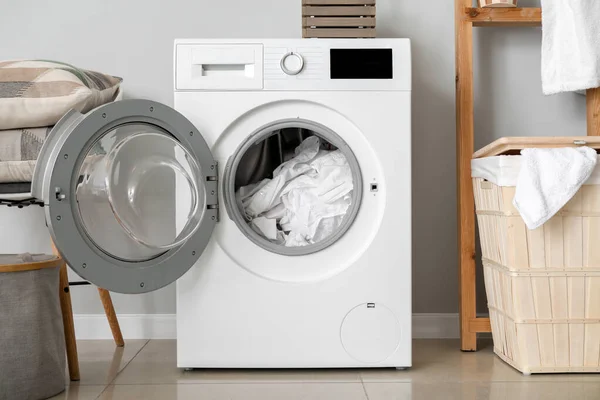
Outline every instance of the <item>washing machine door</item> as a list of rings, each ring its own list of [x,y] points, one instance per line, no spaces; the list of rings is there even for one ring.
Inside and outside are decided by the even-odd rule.
[[[193,265],[207,245],[218,217],[217,188],[217,165],[205,140],[191,122],[174,110],[162,104],[145,100],[125,100],[104,105],[86,114],[71,111],[62,118],[52,130],[43,146],[34,174],[32,194],[44,202],[47,225],[57,248],[69,265],[83,278],[102,288],[119,293],[141,293],[156,290],[176,280]]]

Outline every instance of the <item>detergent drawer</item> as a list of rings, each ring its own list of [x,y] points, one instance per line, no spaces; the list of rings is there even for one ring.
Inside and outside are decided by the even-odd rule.
[[[263,89],[263,44],[233,44],[179,44],[175,46],[176,69],[175,74],[175,90],[252,90]]]

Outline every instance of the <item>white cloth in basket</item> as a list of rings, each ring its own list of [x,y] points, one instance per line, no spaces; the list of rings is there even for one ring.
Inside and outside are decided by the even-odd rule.
[[[529,229],[535,229],[542,225],[558,212],[577,192],[581,186],[591,176],[597,161],[597,155],[594,149],[587,147],[565,148],[547,149],[537,148],[525,149],[521,151],[522,159],[521,168],[518,176],[515,195],[513,200],[513,204],[520,214]]]

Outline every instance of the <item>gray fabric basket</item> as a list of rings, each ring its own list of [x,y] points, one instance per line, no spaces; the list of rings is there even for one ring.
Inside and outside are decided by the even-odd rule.
[[[25,271],[0,273],[0,400],[35,400],[48,398],[63,391],[66,385],[65,374],[65,345],[59,296],[59,267]]]

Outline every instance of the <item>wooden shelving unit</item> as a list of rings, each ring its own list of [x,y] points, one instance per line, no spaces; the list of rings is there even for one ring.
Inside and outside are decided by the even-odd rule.
[[[503,26],[507,27],[524,26],[541,26],[541,8],[472,8],[472,0],[455,0],[456,46],[456,133],[458,208],[459,266],[461,347],[463,351],[477,351],[477,333],[491,331],[489,318],[476,318],[476,310],[475,225],[475,212],[470,165],[471,159],[474,152],[474,136],[473,69],[473,27]],[[587,134],[591,136],[600,136],[600,89],[587,90]]]
[[[541,8],[465,8],[463,18],[469,23],[476,27],[499,26],[541,26]]]

